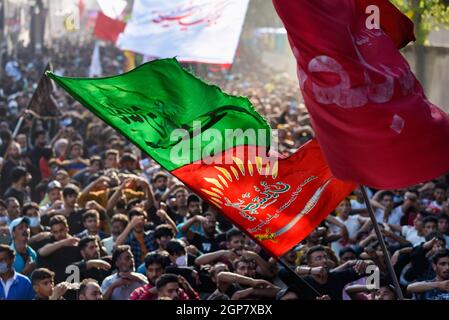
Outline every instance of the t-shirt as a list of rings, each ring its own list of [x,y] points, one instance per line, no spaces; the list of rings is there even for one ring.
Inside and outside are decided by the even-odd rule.
[[[22,273],[26,263],[28,256],[31,262],[36,262],[37,258],[37,253],[29,246],[27,246],[26,251],[26,255],[23,255],[16,250],[14,243],[10,246],[16,253],[13,265],[14,270],[19,273]]]
[[[69,232],[71,235],[75,235],[82,232],[85,229],[83,224],[82,217],[82,215],[87,211],[84,209],[79,209],[81,210],[76,210],[71,213],[70,214],[67,219],[68,224],[69,228]]]
[[[85,279],[91,278],[96,280],[101,284],[105,278],[112,274],[110,270],[107,270],[99,269],[95,268],[87,269],[87,261],[83,260],[80,261],[73,264],[78,267],[80,271],[80,281],[84,280]],[[112,262],[110,258],[106,257],[100,259],[110,264]]]
[[[419,295],[418,294],[419,300],[449,300],[449,292],[440,290],[441,289],[432,289],[432,290],[425,292]],[[428,282],[432,282],[434,281],[430,281]]]
[[[421,236],[419,236],[417,231],[414,227],[410,226],[406,225],[408,226],[402,226],[401,233],[403,237],[415,247],[416,246],[424,242],[425,242],[425,237]]]
[[[387,223],[393,225],[400,225],[401,223],[401,219],[404,215],[404,213],[402,210],[402,206],[398,206],[394,208],[393,208],[389,216],[388,215],[388,219]],[[378,207],[375,211],[375,214],[376,220],[379,224],[384,222],[384,210],[379,208]]]
[[[26,203],[31,201],[30,195],[25,190],[19,191],[12,187],[9,187],[6,191],[4,195],[4,197],[5,199],[11,197],[13,197],[17,199],[21,206],[22,206]]]
[[[67,277],[71,275],[71,273],[66,273],[66,267],[82,259],[78,246],[65,246],[54,252],[50,255],[45,257],[38,255],[37,266],[39,268],[47,268],[54,272],[55,272],[55,283],[66,281]],[[42,247],[47,244],[57,242],[53,237],[51,237],[41,242]]]
[[[215,237],[211,238],[208,238],[200,234],[195,232],[194,234],[193,232],[193,237],[189,241],[190,244],[193,245],[204,254],[207,253],[218,251],[220,249],[219,244],[219,243]]]
[[[351,207],[354,210],[366,209],[366,204],[363,202],[361,203],[354,199],[352,199],[351,201],[350,199]]]
[[[115,288],[111,295],[111,300],[128,300],[132,292],[143,285],[148,283],[146,277],[138,273],[132,272],[132,275],[138,277],[142,282],[134,281],[127,285],[122,286]],[[103,295],[112,284],[114,282],[118,279],[118,274],[114,272],[114,274],[105,278],[101,286],[101,288]]]

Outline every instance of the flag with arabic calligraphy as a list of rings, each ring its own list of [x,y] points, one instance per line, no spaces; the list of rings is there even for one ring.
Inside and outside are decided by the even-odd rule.
[[[301,91],[324,155],[334,175],[341,179],[367,185],[379,189],[393,189],[402,188],[433,179],[448,172],[449,168],[449,116],[428,100],[405,59],[398,49],[414,39],[412,22],[387,0],[322,0],[318,1],[302,0],[273,0],[276,9],[286,28],[292,49],[297,61],[297,70]],[[373,29],[369,24],[368,6],[376,6],[379,11],[380,22]]]
[[[216,208],[263,247],[274,255],[280,256],[306,237],[356,186],[333,178],[316,141],[310,141],[289,158],[277,158],[271,150],[271,130],[264,118],[256,112],[247,98],[228,95],[215,86],[207,84],[183,69],[175,59],[164,59],[146,63],[127,73],[113,77],[85,79],[63,77],[48,73],[52,79],[94,114],[121,133],[210,204]]]
[[[131,18],[128,22],[124,31],[117,40],[117,45],[120,49],[132,51],[141,54],[161,58],[177,57],[179,61],[190,62],[199,62],[215,64],[232,64],[239,40],[245,18],[249,0],[172,0],[168,1],[152,0],[135,0],[133,7]]]

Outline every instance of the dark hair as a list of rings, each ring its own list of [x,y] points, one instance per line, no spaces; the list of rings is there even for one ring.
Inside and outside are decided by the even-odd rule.
[[[88,245],[89,243],[93,241],[96,242],[98,241],[97,237],[95,236],[90,235],[90,236],[85,237],[80,240],[78,244],[78,247],[80,251],[85,249]]]
[[[4,200],[2,199],[0,199],[0,207],[2,207],[6,209],[7,207],[7,206]]]
[[[155,239],[159,239],[162,237],[174,237],[175,235],[172,228],[167,224],[161,224],[156,227],[154,231],[154,237]]]
[[[50,270],[46,268],[38,268],[33,271],[31,275],[31,279],[32,285],[34,285],[38,284],[39,281],[47,279],[54,279],[55,273]]]
[[[446,214],[440,214],[437,219],[439,220],[437,221],[441,220],[445,220],[449,222],[449,216]]]
[[[46,131],[44,130],[36,130],[33,135],[34,140],[35,139],[39,136],[42,135],[46,135]]]
[[[348,253],[352,253],[356,256],[357,256],[356,252],[353,248],[349,247],[345,247],[341,249],[339,253],[339,257],[341,258],[344,254]]]
[[[392,196],[390,197],[394,198],[394,193],[390,191],[385,191],[381,193],[380,197],[381,201],[385,196]]]
[[[112,267],[114,268],[116,267],[116,263],[119,258],[123,253],[127,252],[131,252],[132,255],[131,247],[128,245],[119,245],[118,247],[117,245],[113,252],[112,259]]]
[[[12,182],[14,183],[18,181],[23,177],[26,177],[27,175],[27,171],[24,167],[20,166],[18,166],[13,168],[10,175],[11,179]]]
[[[313,253],[321,251],[326,252],[326,248],[320,245],[315,245],[317,246],[311,246],[313,247],[309,248],[306,254],[306,259],[308,263],[310,259],[310,257]]]
[[[0,244],[0,252],[4,252],[8,253],[9,258],[14,259],[15,255],[15,251],[7,245],[4,244]]]
[[[168,273],[166,274],[164,274],[159,277],[156,282],[156,287],[158,291],[169,283],[173,283],[174,282],[179,283],[178,276],[174,274]]]
[[[38,210],[40,209],[38,204],[34,202],[27,202],[29,203],[25,203],[22,208],[22,216],[25,216],[27,211],[31,209],[35,209]]]
[[[233,228],[228,231],[227,230],[226,237],[226,241],[230,242],[232,238],[235,237],[240,236],[244,236],[244,234],[239,230],[235,228]]]
[[[118,157],[119,155],[119,151],[115,149],[109,149],[107,150],[106,150],[105,154],[105,158],[109,156],[110,155],[114,155]]]
[[[189,206],[191,202],[200,202],[200,198],[198,196],[191,194],[193,195],[188,196],[187,201],[187,206]]]
[[[142,201],[138,198],[134,198],[129,200],[126,206],[126,210],[129,211],[133,209],[137,204],[141,202]]]
[[[87,287],[89,284],[90,283],[94,283],[98,285],[98,281],[94,279],[90,278],[87,278],[82,281],[78,290],[78,299],[80,295],[84,295],[86,291]]]
[[[64,186],[63,193],[63,197],[66,198],[67,196],[74,195],[78,195],[80,191],[79,192],[79,188],[76,185],[72,184],[70,184],[65,187]]]
[[[253,260],[243,257],[240,257],[238,258],[232,262],[233,269],[234,271],[237,270],[238,267],[240,263],[244,263],[251,264],[251,263]]]
[[[447,190],[445,189],[447,189],[447,185],[440,183],[436,185],[434,189],[434,190],[439,189]]]
[[[95,209],[90,209],[83,213],[82,218],[82,222],[84,223],[87,219],[92,218],[99,218],[99,212]]]
[[[182,252],[185,253],[185,248],[181,243],[179,240],[171,240],[167,243],[166,250],[168,252],[170,256],[171,255]]]
[[[49,221],[49,226],[50,228],[55,225],[60,224],[64,224],[67,228],[68,226],[68,225],[66,217],[62,215],[56,215],[52,217],[51,217]]]
[[[120,159],[120,163],[131,162],[135,162],[137,160],[136,156],[131,153],[124,153]]]
[[[6,206],[9,206],[10,203],[14,201],[17,201],[18,202],[17,198],[13,197],[8,197],[5,202]]]
[[[432,223],[438,224],[438,219],[436,217],[432,216],[428,216],[424,218],[423,221],[423,225],[424,225],[429,222],[434,222]]]
[[[439,260],[440,259],[442,258],[449,257],[449,250],[447,249],[444,249],[440,250],[432,256],[432,262],[435,264],[437,264]]]
[[[160,264],[164,270],[169,263],[167,260],[167,257],[164,256],[156,252],[151,252],[153,253],[150,253],[146,256],[144,261],[145,265],[145,268],[148,268],[150,265],[155,264]]]
[[[132,209],[128,212],[128,217],[130,221],[134,216],[142,216],[147,217],[147,216],[146,212],[142,209],[137,207]]]
[[[116,222],[120,222],[122,223],[124,227],[126,227],[129,221],[128,217],[126,215],[122,214],[115,214],[111,219],[111,224],[115,223]]]

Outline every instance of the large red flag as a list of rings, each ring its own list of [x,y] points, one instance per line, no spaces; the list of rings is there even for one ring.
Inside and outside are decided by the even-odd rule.
[[[126,24],[124,22],[110,18],[99,11],[98,14],[94,31],[94,36],[97,38],[115,43],[120,33],[124,31]]]
[[[226,150],[222,155],[221,165],[207,165],[209,159],[204,159],[175,170],[171,172],[204,199],[220,209],[223,214],[264,248],[276,256],[281,256],[305,238],[321,221],[325,219],[350,192],[354,189],[355,185],[336,179],[332,174],[315,139],[302,146],[294,155],[284,159],[275,159],[261,156],[267,153],[254,146],[239,146]],[[234,163],[228,163],[229,154],[245,155],[241,158],[234,157]],[[249,155],[259,155],[254,157]]]
[[[291,46],[298,63],[298,75],[303,96],[326,159],[334,175],[341,179],[384,189],[400,188],[429,180],[449,171],[449,116],[429,102],[405,59],[397,49],[412,39],[409,26],[401,31],[407,18],[385,1],[369,1],[380,6],[381,29],[368,30],[366,22],[368,16],[362,0],[322,0],[318,1],[302,0],[273,0],[275,7],[287,30]]]

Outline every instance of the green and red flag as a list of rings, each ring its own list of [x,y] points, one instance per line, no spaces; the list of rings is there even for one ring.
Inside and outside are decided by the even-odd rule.
[[[316,141],[312,140],[288,158],[279,158],[270,153],[271,130],[264,118],[256,112],[247,98],[228,95],[215,86],[207,84],[182,68],[175,59],[163,59],[144,64],[129,72],[116,76],[104,78],[78,78],[60,77],[48,71],[48,75],[88,109],[127,138],[211,205],[215,207],[243,231],[273,255],[281,256],[302,240],[353,190],[355,186],[334,178],[327,165]]]

